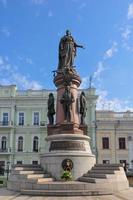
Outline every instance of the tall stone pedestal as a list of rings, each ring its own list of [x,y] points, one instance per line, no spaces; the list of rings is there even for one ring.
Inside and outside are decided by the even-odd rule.
[[[87,127],[85,124],[81,124],[80,117],[79,118],[80,113],[78,93],[78,88],[80,85],[81,81],[80,77],[75,70],[71,67],[67,67],[61,70],[58,70],[56,75],[54,78],[54,83],[57,88],[57,95],[56,118],[56,123],[53,125],[48,125],[47,129],[48,131],[48,137],[46,138],[47,142],[47,151],[41,158],[41,166],[57,180],[60,180],[64,170],[66,169],[72,172],[73,181],[81,176],[93,167],[95,163],[95,157],[92,153],[90,147],[89,141],[90,139],[87,135]],[[64,109],[64,104],[62,104],[62,97],[65,105],[69,104],[66,111]],[[68,112],[69,111],[70,118],[65,118],[65,111]],[[70,87],[68,92],[67,87]],[[70,101],[72,97],[73,101]]]
[[[93,167],[95,163],[95,157],[96,156],[92,155],[89,143],[89,137],[84,135],[72,134],[62,134],[58,135],[52,135],[47,137],[46,139],[48,144],[47,147],[47,152],[42,156],[41,157],[41,166],[43,166],[45,170],[51,174],[56,180],[60,180],[63,172],[62,164],[65,159],[71,160],[73,165],[71,172],[73,177],[73,180],[75,180],[81,176]]]

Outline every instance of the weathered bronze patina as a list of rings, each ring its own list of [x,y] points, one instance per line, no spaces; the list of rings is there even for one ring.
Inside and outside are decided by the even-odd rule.
[[[86,99],[84,91],[83,90],[80,96],[80,108],[81,120],[81,124],[85,124],[85,118],[87,109],[86,104]]]
[[[58,68],[59,70],[65,67],[73,67],[74,62],[74,58],[76,55],[76,51],[77,47],[80,48],[85,48],[81,45],[78,45],[75,41],[73,37],[72,37],[70,32],[68,29],[66,32],[66,35],[61,38],[59,45],[59,59]]]
[[[47,115],[49,120],[49,124],[52,125],[54,124],[54,117],[55,113],[54,102],[54,97],[53,93],[51,93],[49,94],[48,103],[48,111]]]
[[[64,159],[62,162],[62,168],[67,171],[71,171],[73,168],[73,163],[71,159]]]

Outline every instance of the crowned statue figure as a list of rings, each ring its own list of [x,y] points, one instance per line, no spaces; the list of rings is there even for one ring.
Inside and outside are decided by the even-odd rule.
[[[59,57],[58,70],[60,70],[66,67],[71,67],[69,68],[73,67],[74,61],[75,55],[76,57],[76,52],[77,48],[85,48],[81,45],[78,45],[75,41],[71,34],[69,30],[67,30],[66,33],[66,35],[61,38],[59,45]]]

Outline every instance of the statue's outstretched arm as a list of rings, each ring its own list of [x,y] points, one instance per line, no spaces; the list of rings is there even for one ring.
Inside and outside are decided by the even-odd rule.
[[[75,47],[81,48],[85,49],[86,48],[82,45],[79,45],[75,43]]]

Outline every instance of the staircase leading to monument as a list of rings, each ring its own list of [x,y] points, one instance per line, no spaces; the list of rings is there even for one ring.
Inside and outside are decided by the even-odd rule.
[[[48,173],[44,172],[40,165],[15,165],[11,171],[11,175],[9,177],[8,186],[7,184],[8,189],[16,191],[21,192],[21,194],[30,195],[53,196],[73,196],[102,195],[111,194],[118,191],[128,189],[128,182],[123,169],[122,165],[116,164],[96,164],[95,166],[76,181],[55,181]]]
[[[90,183],[95,185],[97,189],[103,188],[108,189],[111,191],[117,191],[121,190],[128,189],[129,186],[128,181],[125,174],[124,170],[121,164],[96,164],[94,167],[82,176],[83,177],[78,178],[78,181],[85,182],[90,184]]]
[[[29,165],[24,164],[26,165],[14,165],[11,171],[7,185],[7,188],[11,190],[20,191],[22,189],[31,189],[30,185],[31,186],[33,183],[36,187],[38,184],[42,184],[48,182],[54,181],[54,180],[49,173],[44,172],[44,171],[40,165],[33,165],[27,164]]]

